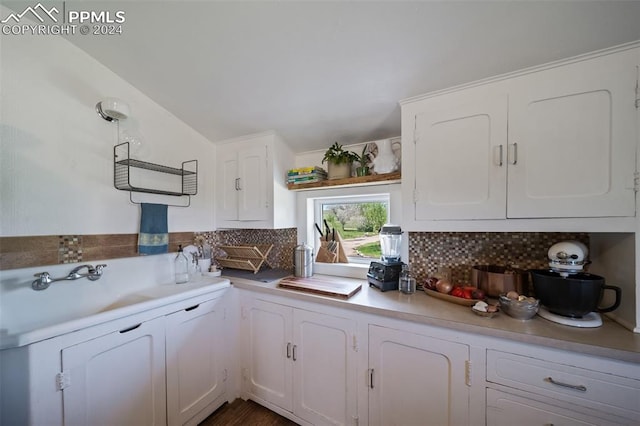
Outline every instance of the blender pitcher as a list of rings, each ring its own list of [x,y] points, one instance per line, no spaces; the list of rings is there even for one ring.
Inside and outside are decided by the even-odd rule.
[[[381,246],[381,260],[386,263],[393,263],[400,262],[401,254],[402,231],[400,226],[391,224],[384,224],[381,229],[379,235]]]

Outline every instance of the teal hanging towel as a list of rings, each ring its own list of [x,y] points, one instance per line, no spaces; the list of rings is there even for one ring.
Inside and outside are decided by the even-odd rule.
[[[143,255],[167,253],[169,240],[167,214],[167,205],[161,204],[141,203],[141,216],[140,229],[138,241],[138,252]]]

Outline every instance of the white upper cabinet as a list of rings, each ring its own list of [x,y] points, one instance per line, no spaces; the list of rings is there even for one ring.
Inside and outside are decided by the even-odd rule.
[[[640,62],[640,48],[636,47],[601,53],[525,71],[505,77],[404,101],[402,105],[403,167],[403,198],[414,201],[404,211],[404,221],[408,229],[438,228],[435,221],[505,219],[564,219],[589,218],[634,217],[636,209],[634,186],[639,123],[638,102],[638,66]],[[462,227],[479,229],[486,225],[519,227],[523,229],[547,229],[549,222],[476,222]]]
[[[509,88],[509,142],[507,216],[511,218],[553,217],[635,216],[634,174],[636,166],[636,154],[638,115],[635,105],[637,79],[638,49],[621,52],[525,75],[512,81]]]
[[[217,167],[215,209],[217,228],[246,228],[263,229],[295,227],[295,194],[287,190],[285,179],[287,169],[294,166],[293,154],[286,144],[273,132],[247,136],[222,143],[217,148]]]
[[[408,158],[415,159],[415,216],[417,220],[446,219],[487,219],[504,218],[506,194],[506,165],[504,161],[504,154],[507,129],[507,97],[494,94],[493,87],[484,86],[463,92],[459,92],[429,100],[415,117],[414,148],[416,153]]]

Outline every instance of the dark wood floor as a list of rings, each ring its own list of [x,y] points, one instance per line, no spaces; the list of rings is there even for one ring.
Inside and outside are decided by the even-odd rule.
[[[229,426],[236,425],[267,426],[296,426],[297,424],[271,411],[252,401],[245,401],[240,398],[238,398],[231,403],[226,403],[198,425],[201,426]]]

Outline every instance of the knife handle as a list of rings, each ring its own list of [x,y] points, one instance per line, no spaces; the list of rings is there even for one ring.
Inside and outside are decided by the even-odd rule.
[[[321,238],[325,235],[323,233],[322,231],[316,222],[315,224],[314,222],[315,227],[319,233]]]

